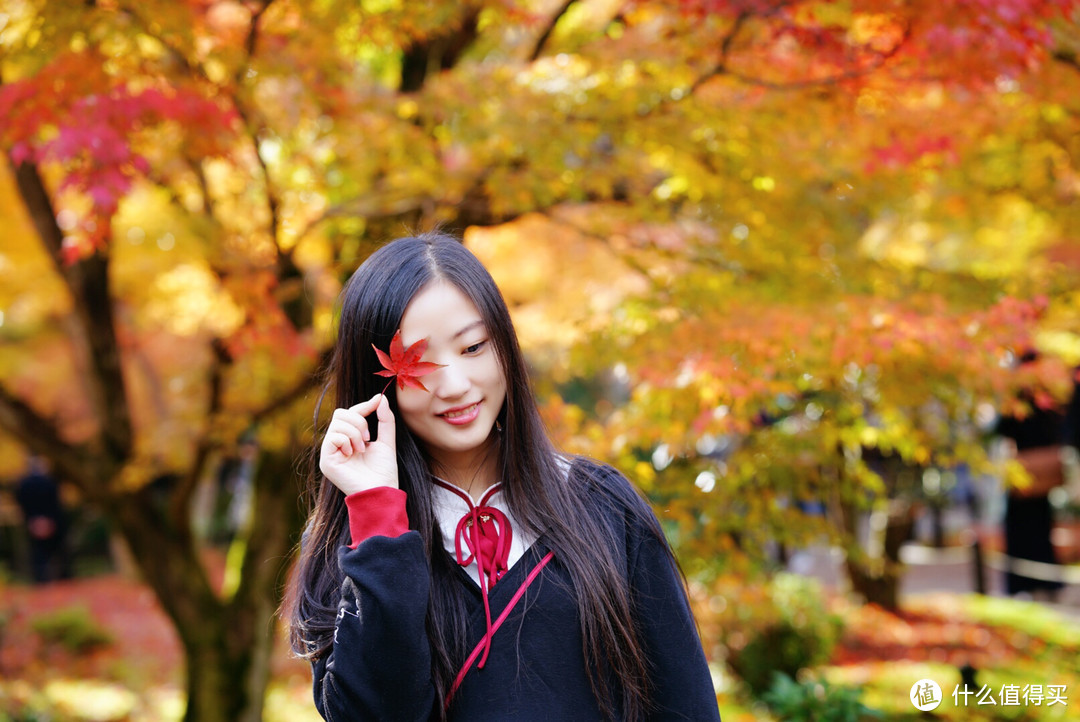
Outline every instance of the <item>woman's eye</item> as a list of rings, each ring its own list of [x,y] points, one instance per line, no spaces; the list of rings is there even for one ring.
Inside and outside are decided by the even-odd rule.
[[[484,341],[480,341],[465,348],[464,352],[467,354],[473,354],[478,352],[488,342]]]

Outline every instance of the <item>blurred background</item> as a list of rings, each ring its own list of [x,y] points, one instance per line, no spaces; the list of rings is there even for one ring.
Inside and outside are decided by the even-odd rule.
[[[550,429],[561,447],[618,465],[653,503],[685,571],[725,720],[1075,719],[1080,700],[1080,490],[1073,388],[1080,355],[1080,6],[1078,0],[490,0],[412,3],[393,0],[0,0],[0,380],[0,720],[315,720],[306,664],[288,656],[275,613],[302,522],[320,369],[333,337],[334,299],[351,272],[384,241],[437,226],[458,234],[492,271],[512,309]]]

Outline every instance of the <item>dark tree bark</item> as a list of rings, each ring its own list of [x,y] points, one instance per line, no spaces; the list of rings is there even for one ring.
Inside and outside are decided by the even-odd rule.
[[[399,90],[404,93],[416,92],[422,88],[427,78],[432,71],[448,70],[454,67],[465,52],[477,38],[480,7],[466,7],[460,21],[444,32],[432,34],[408,46],[403,53]]]
[[[83,349],[84,382],[98,423],[94,437],[79,444],[66,442],[58,422],[39,413],[31,404],[0,385],[0,426],[33,452],[50,460],[58,475],[78,487],[88,502],[99,506],[114,523],[126,543],[141,577],[152,589],[176,629],[185,652],[188,700],[185,722],[257,722],[261,719],[275,633],[275,620],[285,574],[302,520],[294,461],[300,453],[299,446],[263,453],[253,483],[253,524],[233,541],[242,547],[235,589],[223,592],[212,585],[190,525],[190,509],[195,486],[213,455],[209,452],[217,442],[205,438],[192,460],[192,468],[152,487],[147,484],[157,472],[138,468],[134,461],[134,433],[113,314],[108,255],[101,253],[67,266],[59,258],[63,234],[57,226],[49,194],[35,166],[23,164],[15,168],[17,186],[44,246],[52,255],[57,269],[73,298],[74,346]],[[313,381],[306,380],[251,415],[253,424],[274,413],[286,413]],[[209,383],[208,416],[220,410],[222,377],[229,358],[218,352]]]
[[[844,463],[842,451],[837,466],[830,475],[834,481],[829,502],[829,513],[842,538],[849,540],[852,545],[845,556],[845,568],[853,591],[868,602],[892,611],[899,610],[899,588],[903,566],[900,557],[901,546],[910,539],[914,528],[915,508],[904,492],[912,472],[894,457],[872,459],[885,483],[887,504],[882,527],[868,531],[873,538],[873,555],[868,555],[867,550],[858,544],[859,532],[857,524],[861,511],[851,498],[851,491],[858,488],[857,484],[844,478]],[[866,456],[874,456],[874,452],[867,450]]]
[[[867,560],[859,555],[847,554],[845,565],[853,590],[867,602],[878,605],[890,611],[897,611],[899,607],[899,588],[902,566],[899,555],[902,544],[911,537],[914,521],[911,504],[898,502],[891,505],[883,532],[882,553],[879,559]]]
[[[188,700],[184,722],[258,722],[262,717],[264,693],[269,680],[271,654],[275,638],[275,617],[295,535],[302,522],[291,450],[262,455],[254,483],[254,522],[246,539],[239,585],[230,597],[213,589],[192,545],[176,534],[162,534],[162,520],[157,511],[138,496],[125,500],[114,509],[120,529],[146,582],[153,588],[176,629],[185,650]]]

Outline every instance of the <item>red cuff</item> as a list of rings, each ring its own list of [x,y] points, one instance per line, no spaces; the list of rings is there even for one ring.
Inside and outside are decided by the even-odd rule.
[[[349,548],[355,548],[363,541],[374,536],[396,537],[405,534],[409,529],[405,503],[406,493],[395,487],[381,486],[347,495],[345,501],[348,511],[352,543]]]

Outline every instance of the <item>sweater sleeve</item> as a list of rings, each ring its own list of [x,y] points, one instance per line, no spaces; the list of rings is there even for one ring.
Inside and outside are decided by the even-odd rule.
[[[696,722],[720,721],[720,717],[713,683],[681,577],[663,540],[646,531],[641,537],[630,571],[636,616],[641,622],[642,637],[651,665],[653,706],[648,715],[648,720],[692,720]]]
[[[328,722],[367,720],[428,720],[434,707],[435,692],[431,679],[431,653],[425,625],[429,592],[429,576],[420,535],[385,520],[404,519],[404,494],[395,490],[373,491],[347,497],[354,546],[341,546],[337,560],[344,574],[332,649],[313,664],[314,695],[317,709]],[[362,503],[364,494],[372,494],[367,503]]]

